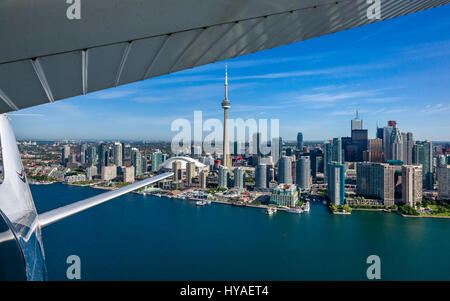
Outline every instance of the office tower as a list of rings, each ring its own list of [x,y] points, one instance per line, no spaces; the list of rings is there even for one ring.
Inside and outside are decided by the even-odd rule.
[[[344,205],[345,201],[345,164],[341,164],[337,162],[331,162],[328,166],[328,195],[332,203],[336,205]]]
[[[419,204],[422,200],[422,166],[418,165],[402,165],[402,194],[403,202],[411,207],[415,207],[418,202]]]
[[[193,162],[188,162],[186,165],[186,182],[188,186],[190,186],[192,185],[192,181],[195,176],[195,163]]]
[[[137,148],[132,148],[131,151],[131,163],[135,168],[135,176],[138,177],[142,175],[142,158],[141,154]]]
[[[87,150],[87,163],[91,165],[97,165],[97,148],[94,146],[89,146]]]
[[[274,164],[277,164],[279,160],[282,155],[282,138],[280,137],[274,137],[276,138],[272,138],[271,145],[271,155],[273,159]]]
[[[256,157],[260,156],[261,154],[260,145],[261,147],[261,133],[258,132],[253,134],[252,139],[251,146],[252,146],[251,150],[251,154]]]
[[[394,128],[391,134],[390,141],[390,152],[391,156],[390,160],[403,161],[403,141],[402,136],[398,128]]]
[[[101,177],[102,181],[108,181],[113,179],[117,177],[117,166],[113,165],[109,165],[111,166],[102,166],[101,171]]]
[[[123,160],[122,145],[120,142],[116,142],[114,145],[114,164],[117,166],[122,166],[123,164]]]
[[[345,160],[352,162],[359,162],[363,161],[363,152],[368,149],[368,130],[356,129],[351,132],[351,143],[346,142],[344,146],[344,140],[342,146],[345,150]]]
[[[286,156],[282,156],[279,161],[278,164],[278,183],[281,184],[292,184],[292,166],[291,162],[292,162],[291,158]]]
[[[383,160],[383,154],[382,139],[376,138],[378,139],[369,139],[368,147],[367,151],[363,152],[363,161],[368,162],[382,162]]]
[[[332,161],[332,145],[330,142],[326,142],[324,145],[323,160],[323,164],[324,168],[323,169],[324,179],[324,183],[327,183],[328,179],[328,166]]]
[[[294,207],[297,205],[298,201],[298,191],[296,185],[292,184],[280,184],[274,188],[271,194],[270,198],[270,202],[279,206]]]
[[[86,178],[88,181],[92,180],[92,178],[98,174],[97,171],[97,167],[96,167],[92,165],[92,166],[86,168],[85,172]]]
[[[433,190],[434,183],[433,174],[433,165],[432,154],[433,156],[432,147],[432,142],[426,141],[418,142],[414,145],[413,150],[413,164],[422,164],[423,189],[429,190]]]
[[[234,188],[243,189],[245,188],[245,172],[243,168],[239,167],[234,169]]]
[[[164,159],[163,155],[160,151],[156,151],[151,154],[151,166],[152,164],[151,170],[153,171],[157,171],[164,160],[162,159]]]
[[[123,182],[128,183],[133,183],[135,180],[135,167],[133,166],[130,166],[123,168]]]
[[[200,173],[200,188],[205,189],[207,188],[207,181],[208,171],[206,170],[202,170]]]
[[[70,153],[70,146],[66,145],[62,148],[62,155],[61,164],[64,165],[68,162],[69,157]]]
[[[395,205],[395,167],[385,163],[379,163],[366,162],[357,164],[357,194],[369,198],[380,199],[384,201],[384,205],[389,207]]]
[[[407,132],[409,133],[401,133],[402,137],[403,147],[403,162],[408,165],[412,165],[413,161],[413,152],[414,142],[413,133]]]
[[[383,147],[384,161],[391,160],[392,156],[391,141],[390,143],[391,135],[392,133],[394,128],[392,126],[388,126],[383,128]]]
[[[228,188],[229,176],[229,171],[227,167],[221,165],[220,167],[219,165],[218,176],[218,187],[223,188]]]
[[[438,167],[438,198],[441,200],[450,200],[450,165],[444,165],[446,166],[442,166]]]
[[[223,145],[223,164],[226,168],[231,167],[231,161],[229,157],[229,151],[228,130],[228,110],[231,106],[229,101],[228,98],[228,83],[227,74],[227,70],[226,68],[225,79],[225,95],[224,99],[221,104],[222,107],[224,111],[224,124]]]
[[[265,164],[258,164],[255,170],[255,188],[258,189],[265,189],[268,187],[267,184],[268,180],[267,169],[267,165]]]
[[[356,110],[356,116],[355,118],[351,120],[351,130],[362,130],[363,128],[363,121],[359,118],[358,114],[358,110]]]
[[[290,159],[291,157],[291,173],[292,183],[296,183],[296,179],[297,167],[296,169],[297,162],[295,156],[291,156]]]
[[[298,187],[304,190],[309,190],[311,187],[311,168],[310,157],[304,156],[297,161],[296,172],[296,183]]]
[[[303,145],[304,147],[303,140],[303,135],[300,131],[297,135],[297,150],[303,151]]]
[[[377,125],[376,138],[379,139],[383,140],[384,134],[384,128],[378,128],[378,127]]]
[[[86,153],[88,145],[86,144],[82,144],[80,148],[80,163],[82,164],[86,164]]]
[[[317,149],[312,149],[310,152],[310,163],[311,175],[313,179],[316,179],[317,175],[318,167],[317,161],[319,150]]]
[[[341,164],[345,161],[343,160],[342,145],[342,141],[340,137],[336,138],[333,138],[332,153],[332,161]]]

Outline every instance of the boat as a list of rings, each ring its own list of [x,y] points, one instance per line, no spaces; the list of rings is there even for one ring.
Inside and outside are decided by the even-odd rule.
[[[304,203],[302,207],[303,211],[305,212],[309,212],[310,210],[310,203],[309,201],[305,203]]]
[[[275,210],[271,208],[267,208],[265,212],[266,215],[272,215],[276,212],[276,208]]]
[[[209,204],[207,205],[211,204],[211,200],[206,200],[206,202],[205,200],[206,204]]]
[[[288,208],[290,209],[286,209],[285,212],[290,213],[296,214],[300,214],[303,213],[303,210],[299,208]]]
[[[204,201],[197,201],[196,204],[198,206],[202,206],[206,205],[206,202]]]

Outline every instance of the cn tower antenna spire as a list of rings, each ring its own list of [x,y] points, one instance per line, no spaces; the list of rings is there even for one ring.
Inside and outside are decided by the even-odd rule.
[[[221,104],[222,107],[224,111],[224,123],[223,144],[223,166],[227,167],[231,167],[231,161],[229,157],[228,159],[229,154],[228,133],[228,110],[231,106],[229,101],[228,98],[228,83],[227,70],[227,66],[226,64],[225,77],[225,95],[224,99]]]

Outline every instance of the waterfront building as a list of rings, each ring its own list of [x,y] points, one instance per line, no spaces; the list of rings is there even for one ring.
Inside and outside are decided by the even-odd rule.
[[[286,156],[282,156],[279,161],[278,164],[278,184],[292,184],[292,162],[291,158]]]
[[[345,201],[345,165],[337,162],[331,162],[328,166],[328,195],[332,203],[336,205],[344,205]]]
[[[118,166],[122,166],[123,164],[123,154],[122,143],[118,142],[115,142],[114,147],[114,165]]]
[[[265,189],[268,187],[267,184],[268,180],[267,169],[267,165],[265,164],[258,164],[255,169],[255,189]]]
[[[92,165],[92,166],[87,167],[85,171],[86,177],[86,179],[90,181],[91,179],[92,181],[92,178],[98,174],[98,170],[97,167]]]
[[[228,188],[229,177],[230,177],[228,168],[224,166],[220,165],[218,171],[218,187],[223,188]]]
[[[304,147],[303,140],[303,135],[300,131],[297,135],[297,150],[303,151],[303,145]]]
[[[418,142],[414,145],[413,150],[413,164],[421,164],[423,169],[422,168],[423,176],[423,189],[429,190],[433,190],[434,183],[433,170],[433,163],[432,154],[433,156],[432,147],[432,142],[426,141]]]
[[[243,189],[245,188],[245,172],[243,168],[239,167],[237,168],[235,168],[233,172],[234,176],[234,188]]]
[[[102,166],[101,171],[101,177],[102,181],[108,181],[113,179],[117,177],[117,166],[113,165],[109,165],[111,166]]]
[[[186,182],[188,186],[192,186],[192,181],[195,176],[195,163],[193,162],[188,162],[186,166],[187,166],[186,171]]]
[[[84,174],[77,174],[73,175],[64,177],[64,182],[68,184],[71,184],[75,182],[82,182],[86,181],[86,175]]]
[[[357,174],[356,179],[357,187],[356,194],[369,198],[378,199],[383,200],[384,205],[389,207],[395,205],[395,175],[396,167],[385,163],[378,163],[364,162],[357,164]]]
[[[324,179],[324,183],[327,183],[328,181],[328,166],[332,161],[332,144],[328,141],[324,143],[323,162],[324,170],[323,168]]]
[[[177,160],[174,160],[172,163],[172,172],[174,173],[173,178],[174,181],[178,181],[182,180],[183,176],[183,171],[181,166],[181,162]]]
[[[300,189],[306,190],[310,190],[311,186],[311,168],[310,157],[304,156],[303,156],[297,161],[296,168],[296,183]]]
[[[200,173],[200,188],[205,189],[207,188],[207,183],[208,171],[206,170],[202,170]]]
[[[442,166],[438,167],[438,173],[437,171],[438,177],[438,198],[441,200],[450,200],[450,165],[444,165],[446,166]]]
[[[297,205],[299,199],[298,196],[298,191],[296,185],[292,184],[280,184],[274,188],[270,196],[270,202],[279,206],[294,207]]]
[[[135,180],[135,167],[133,166],[127,166],[129,167],[125,167],[122,169],[123,173],[123,182],[129,183],[133,183]]]
[[[402,194],[403,202],[411,207],[415,207],[417,203],[422,202],[422,165],[402,165]]]

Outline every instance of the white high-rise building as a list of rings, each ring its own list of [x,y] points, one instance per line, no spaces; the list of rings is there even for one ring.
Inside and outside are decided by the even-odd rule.
[[[123,164],[123,156],[122,143],[118,142],[115,142],[114,147],[114,164],[117,166],[122,166]]]
[[[419,204],[422,200],[422,165],[402,165],[402,192],[403,202],[411,207],[415,207],[418,202]]]

